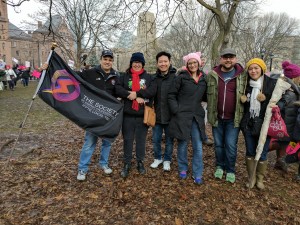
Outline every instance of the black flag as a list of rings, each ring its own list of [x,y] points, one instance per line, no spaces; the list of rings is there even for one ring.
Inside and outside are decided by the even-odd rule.
[[[97,88],[84,80],[77,74],[60,58],[58,54],[53,51],[46,74],[39,90],[39,97],[57,111],[82,128],[90,132],[96,136],[112,140],[119,134],[122,123],[123,115],[123,107],[121,102],[106,92]]]

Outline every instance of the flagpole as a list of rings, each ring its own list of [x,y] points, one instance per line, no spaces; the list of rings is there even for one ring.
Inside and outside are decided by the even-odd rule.
[[[34,101],[37,95],[42,84],[46,73],[46,69],[43,69],[40,79],[35,92],[33,96],[29,106],[26,114],[22,122],[19,127],[20,128],[18,136],[10,153],[9,157],[7,161],[7,165],[11,159],[11,157],[15,149],[16,145],[17,144],[20,137],[22,133],[22,131],[28,116]],[[52,43],[51,50],[48,56],[46,63],[49,64],[52,54],[57,46],[57,44],[56,43]]]

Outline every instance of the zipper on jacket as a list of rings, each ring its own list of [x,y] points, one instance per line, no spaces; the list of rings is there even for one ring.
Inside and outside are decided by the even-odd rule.
[[[225,107],[226,95],[227,83],[225,82],[224,81],[225,85],[224,91],[223,95],[224,93],[223,104],[222,108],[223,112],[222,115],[222,119],[224,119],[224,113]]]

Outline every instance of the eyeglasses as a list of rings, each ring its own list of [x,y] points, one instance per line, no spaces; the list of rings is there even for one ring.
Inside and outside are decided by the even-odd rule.
[[[198,65],[198,62],[196,61],[192,62],[187,63],[188,66],[197,65]]]
[[[224,55],[220,57],[224,59],[226,59],[224,60],[230,59],[230,60],[235,58],[237,56],[233,55]]]

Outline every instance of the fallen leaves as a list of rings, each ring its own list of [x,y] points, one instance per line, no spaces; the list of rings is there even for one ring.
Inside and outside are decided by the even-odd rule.
[[[134,159],[129,177],[125,180],[119,176],[123,165],[123,143],[121,134],[113,144],[110,159],[110,165],[114,171],[112,176],[105,176],[98,166],[100,145],[98,144],[91,160],[87,181],[79,183],[76,179],[78,160],[83,141],[84,133],[80,128],[53,113],[47,113],[52,110],[42,102],[38,102],[37,109],[45,118],[38,113],[35,115],[36,121],[31,123],[35,126],[39,123],[41,127],[36,130],[25,130],[13,156],[14,160],[6,166],[7,155],[13,143],[7,143],[0,153],[0,224],[77,224],[156,225],[243,224],[299,224],[299,185],[293,178],[296,168],[291,165],[289,173],[284,176],[272,167],[272,153],[269,154],[268,178],[266,180],[266,190],[260,191],[255,188],[249,190],[244,186],[247,178],[244,162],[245,147],[241,136],[239,140],[239,151],[236,168],[237,176],[237,182],[233,185],[229,184],[223,180],[215,180],[213,176],[215,165],[214,149],[203,145],[204,165],[204,185],[195,185],[190,177],[183,181],[179,181],[177,171],[176,152],[177,146],[175,141],[173,160],[171,166],[172,170],[168,173],[163,172],[162,168],[150,169],[149,166],[153,160],[151,129],[147,138],[147,148],[145,160],[145,165],[148,170],[146,175],[142,176],[137,171]],[[8,132],[2,128],[0,144],[16,138],[15,133]],[[192,147],[189,145],[189,162],[191,162]],[[14,101],[16,105],[25,103]],[[210,126],[207,134],[211,136]]]

